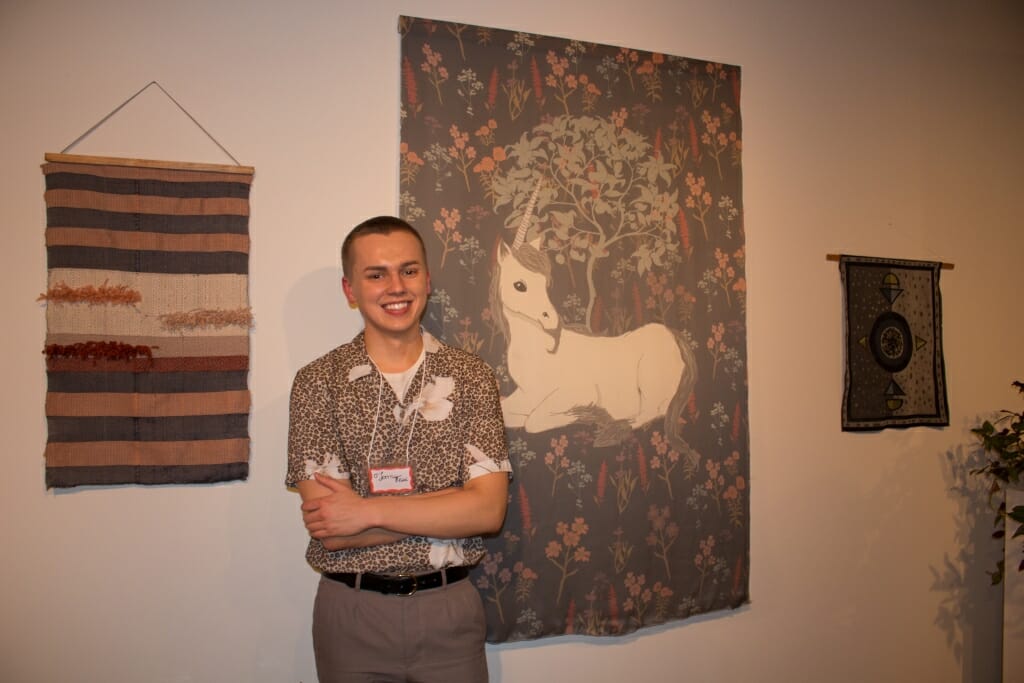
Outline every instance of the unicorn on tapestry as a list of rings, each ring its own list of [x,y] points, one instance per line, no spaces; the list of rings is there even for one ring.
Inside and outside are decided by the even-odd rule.
[[[664,417],[666,435],[673,447],[695,464],[700,458],[682,437],[679,417],[697,380],[697,366],[692,351],[682,338],[663,324],[651,323],[617,336],[599,336],[565,327],[548,294],[552,268],[538,241],[524,242],[537,194],[533,193],[512,246],[499,242],[491,293],[491,310],[500,312],[496,320],[507,341],[507,368],[517,388],[501,401],[506,428],[523,428],[532,434],[578,423],[589,423],[595,427],[595,446],[617,445],[629,437],[632,431]]]

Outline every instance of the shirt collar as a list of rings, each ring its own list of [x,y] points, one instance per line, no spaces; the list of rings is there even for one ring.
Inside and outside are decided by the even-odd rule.
[[[361,378],[373,374],[374,370],[373,365],[366,350],[365,341],[365,332],[361,331],[353,341],[356,346],[357,354],[362,362],[357,364],[350,369],[348,373],[348,381],[353,382]],[[440,342],[431,334],[421,327],[420,330],[423,342],[423,348],[426,353],[433,354],[440,350],[441,346]]]

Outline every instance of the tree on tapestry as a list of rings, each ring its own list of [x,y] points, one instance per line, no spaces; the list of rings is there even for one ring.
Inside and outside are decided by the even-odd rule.
[[[402,18],[401,212],[425,233],[435,289],[425,324],[438,336],[487,360],[498,374],[514,470],[511,504],[503,533],[489,542],[489,554],[473,577],[488,606],[488,639],[497,643],[565,634],[613,635],[742,604],[748,600],[749,455],[747,417],[744,240],[741,201],[739,71],[736,67],[616,47],[423,19]]]

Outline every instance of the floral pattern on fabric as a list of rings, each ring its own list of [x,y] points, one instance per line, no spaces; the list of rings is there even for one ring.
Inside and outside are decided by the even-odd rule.
[[[743,604],[749,600],[750,451],[747,397],[745,213],[742,198],[741,72],[738,66],[624,47],[429,19],[401,17],[400,215],[419,229],[426,243],[433,292],[423,325],[447,343],[483,357],[498,377],[515,476],[505,525],[500,536],[486,540],[489,554],[473,574],[487,609],[488,641],[515,641],[567,634],[611,636]]]

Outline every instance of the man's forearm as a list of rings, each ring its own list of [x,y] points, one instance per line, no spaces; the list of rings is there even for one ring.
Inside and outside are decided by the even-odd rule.
[[[500,478],[481,482],[473,479],[464,486],[444,488],[429,493],[406,496],[381,496],[362,498],[355,494],[347,480],[320,476],[297,484],[303,503],[303,518],[310,537],[318,540],[329,551],[385,545],[412,536],[423,536],[435,538],[465,538],[498,529],[504,519],[507,496],[507,475],[502,473]],[[372,515],[380,515],[381,523],[369,522]]]
[[[356,528],[379,528],[403,534],[441,538],[462,538],[496,532],[503,523],[507,501],[508,475],[502,471],[471,479],[462,488],[449,489],[446,495],[392,496],[373,497],[360,500],[340,517],[347,517]],[[331,524],[327,523],[318,532],[329,532]]]
[[[333,536],[320,539],[324,548],[332,552],[345,549],[360,548],[389,544],[405,538],[409,535],[393,532],[385,529],[373,528],[351,536]]]
[[[372,546],[389,544],[406,538],[412,534],[398,532],[379,527],[375,527],[350,536],[333,536],[320,539],[325,548],[330,551],[334,551],[352,548],[360,548]],[[446,495],[460,490],[455,488],[448,488],[437,491],[417,494],[413,494],[409,497],[428,498]]]
[[[347,536],[338,535],[319,538],[325,549],[329,551],[334,551],[383,545],[395,542],[407,537],[407,534],[402,534],[379,528],[370,528],[360,533]],[[306,481],[298,482],[297,487],[303,502],[309,501],[328,496],[332,493],[332,490],[312,479]],[[348,481],[336,479],[335,482],[343,482],[348,487]]]

